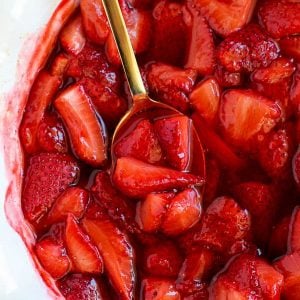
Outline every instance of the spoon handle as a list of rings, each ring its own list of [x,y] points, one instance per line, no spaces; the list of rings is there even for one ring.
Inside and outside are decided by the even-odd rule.
[[[140,98],[144,98],[147,94],[145,87],[143,83],[137,62],[126,27],[124,19],[119,5],[118,0],[102,0],[111,28],[121,59],[122,63],[129,85],[134,101]]]

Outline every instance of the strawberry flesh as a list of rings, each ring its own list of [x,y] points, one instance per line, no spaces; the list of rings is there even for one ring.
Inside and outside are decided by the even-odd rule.
[[[300,234],[300,208],[299,206],[294,209],[290,223],[289,229],[288,242],[287,246],[290,253],[296,252],[300,252],[300,238],[299,240]]]
[[[300,147],[299,147],[293,158],[292,163],[293,176],[295,181],[299,188],[300,186]]]

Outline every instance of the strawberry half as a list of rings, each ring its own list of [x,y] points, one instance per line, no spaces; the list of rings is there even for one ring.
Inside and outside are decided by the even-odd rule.
[[[289,253],[298,252],[300,252],[300,208],[298,205],[294,210],[292,216],[289,227],[289,231],[287,248]]]
[[[121,139],[116,144],[114,148],[114,154],[118,157],[122,157],[126,156],[133,157],[148,163],[154,164],[160,162],[162,159],[162,150],[159,143],[153,127],[149,120],[141,120],[136,126],[130,133]]]
[[[152,192],[159,192],[176,188],[185,188],[194,185],[203,185],[203,179],[197,176],[163,167],[157,167],[129,157],[124,157],[117,160],[113,176],[113,182],[119,190],[130,197],[143,197]]]
[[[88,163],[94,166],[98,166],[103,165],[107,158],[107,154],[106,143],[104,137],[104,130],[99,121],[87,95],[84,91],[81,85],[76,84],[64,90],[54,102],[55,107],[60,114],[66,125],[72,145],[74,151],[79,158]]]
[[[22,205],[25,216],[30,222],[38,222],[45,215],[59,195],[69,186],[77,181],[79,177],[79,168],[75,160],[71,157],[65,154],[47,153],[41,153],[34,156],[30,159],[24,182],[24,186],[22,200]]]
[[[57,92],[61,84],[61,78],[58,76],[53,76],[45,71],[40,72],[33,85],[31,89],[27,104],[20,127],[20,136],[22,144],[25,149],[27,153],[31,154],[35,152],[39,149],[38,145],[37,136],[39,126],[50,103]]]
[[[103,258],[104,265],[110,279],[116,291],[125,299],[132,299],[135,287],[135,259],[133,249],[128,240],[127,236],[118,229],[112,222],[107,219],[98,220],[84,219],[82,222],[83,227],[94,242]]]
[[[98,274],[103,272],[103,262],[98,250],[92,243],[89,238],[82,230],[79,226],[72,214],[69,214],[67,218],[66,224],[66,228],[65,237],[66,248],[74,266],[75,270],[81,273],[91,273]]]
[[[171,117],[159,119],[154,123],[154,128],[157,134],[158,139],[161,146],[163,150],[166,155],[166,158],[170,166],[181,171],[188,170],[191,162],[191,150],[193,146],[192,143],[191,128],[192,124],[191,120],[186,116],[178,116],[174,117]]]

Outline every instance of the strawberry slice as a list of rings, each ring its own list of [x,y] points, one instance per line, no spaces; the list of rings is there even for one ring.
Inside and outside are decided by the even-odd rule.
[[[248,146],[249,141],[259,134],[265,134],[271,131],[281,117],[281,110],[278,104],[270,100],[251,90],[244,90],[232,89],[225,93],[222,98],[219,112],[219,116],[224,135],[230,141],[235,145],[244,148]]]
[[[257,0],[234,0],[230,1],[214,0],[194,0],[195,4],[200,10],[201,14],[207,17],[210,25],[217,33],[223,36],[227,36],[231,33],[241,28],[250,21]]]
[[[279,38],[290,35],[300,33],[300,4],[295,1],[274,0],[270,0],[264,2],[259,9],[258,13],[261,24],[265,27],[266,31],[274,38]]]
[[[251,24],[238,31],[233,33],[220,43],[217,50],[217,57],[220,63],[230,72],[250,72],[259,67],[267,67],[272,61],[278,57],[279,50],[277,44],[263,32],[259,26],[255,24]]]
[[[287,36],[289,37],[282,38],[278,41],[280,48],[280,49],[283,54],[295,59],[298,63],[300,60],[300,37],[298,36]]]
[[[72,214],[69,214],[67,218],[65,236],[66,248],[71,259],[74,267],[76,271],[83,273],[91,273],[98,274],[103,272],[103,264],[102,259],[99,253],[97,248],[93,245],[89,238],[82,230],[79,226]]]
[[[114,152],[117,157],[122,157],[126,156],[133,157],[148,163],[154,164],[160,162],[162,159],[162,151],[152,125],[149,120],[141,120],[136,126],[129,134],[125,136],[117,142],[114,148]]]
[[[56,199],[66,188],[77,181],[79,177],[79,168],[75,160],[71,157],[65,154],[47,153],[41,153],[34,156],[30,159],[24,182],[24,186],[22,200],[23,211],[27,220],[38,223],[41,218],[45,215]]]
[[[154,128],[156,132],[161,146],[163,150],[166,155],[166,158],[170,166],[181,171],[188,170],[190,166],[191,160],[192,139],[191,132],[191,127],[192,123],[190,119],[186,116],[176,116],[174,117],[163,118],[158,120],[154,122]]]
[[[90,40],[95,43],[100,45],[104,44],[110,31],[104,8],[101,0],[80,0],[80,5],[82,20],[85,31],[85,33]]]
[[[68,58],[64,53],[59,53],[54,59],[50,67],[50,69],[49,71],[52,76],[64,77],[65,74],[69,66],[70,60],[69,56]]]
[[[67,189],[57,198],[48,214],[46,221],[47,224],[53,224],[59,222],[64,221],[68,215],[70,213],[79,219],[82,217],[85,210],[88,204],[89,200],[89,193],[84,189],[77,187],[71,187]]]
[[[200,75],[208,75],[213,73],[215,62],[215,48],[212,31],[208,25],[206,20],[199,12],[194,5],[195,0],[191,0],[187,2],[187,6],[191,13],[192,17],[190,25],[189,23],[190,36],[187,51],[187,56],[186,60],[185,67],[197,70]]]
[[[40,123],[37,134],[38,143],[41,149],[46,152],[55,152],[66,153],[68,150],[66,135],[63,125],[61,121],[56,114],[46,113],[43,119]]]
[[[129,157],[124,157],[117,160],[115,170],[113,176],[113,182],[119,190],[130,197],[143,197],[152,192],[159,192],[176,188],[185,188],[194,185],[203,185],[203,179],[197,176],[163,167],[157,167]]]
[[[192,227],[199,221],[201,216],[202,210],[199,193],[194,189],[186,189],[178,194],[173,198],[169,204],[166,212],[162,222],[161,228],[164,233],[171,236],[178,235],[182,233],[188,229]]]
[[[104,130],[98,120],[89,98],[81,85],[76,84],[76,85],[71,86],[62,92],[54,102],[55,107],[62,117],[67,127],[73,148],[73,150],[80,159],[94,166],[98,166],[103,165],[107,158],[107,154],[106,143],[104,137]]]
[[[33,85],[31,89],[27,104],[20,127],[20,136],[22,144],[26,152],[32,154],[38,150],[38,144],[37,137],[38,129],[39,125],[43,118],[46,110],[53,98],[57,92],[61,84],[61,78],[57,76],[52,76],[46,71],[40,72]]]
[[[293,176],[296,183],[297,183],[298,187],[300,187],[300,147],[298,147],[298,149],[293,158],[292,163]]]
[[[289,228],[288,242],[287,247],[289,253],[298,252],[300,252],[300,208],[298,205],[294,210],[292,216]]]
[[[152,246],[145,249],[143,255],[143,265],[144,269],[150,276],[167,277],[177,277],[179,271],[183,260],[181,255],[174,243],[167,241]]]
[[[150,91],[153,95],[153,98],[161,101],[174,107],[183,112],[187,112],[189,108],[189,102],[188,95],[192,90],[197,76],[197,72],[193,70],[184,70],[179,68],[164,64],[159,63],[155,63],[150,65],[147,73],[147,80],[149,87]]]
[[[82,223],[85,230],[94,242],[103,258],[104,265],[110,279],[116,291],[125,299],[132,299],[135,287],[135,261],[133,249],[126,235],[119,230],[112,222],[107,219],[98,220],[84,219]]]
[[[58,279],[63,277],[69,272],[71,264],[69,258],[63,245],[62,245],[49,237],[42,240],[38,242],[35,246],[35,251],[38,258],[41,264],[45,269],[54,279]]]
[[[220,100],[220,86],[215,78],[211,77],[206,79],[202,81],[196,86],[192,92],[189,97],[191,105],[194,110],[199,115],[210,125],[212,125],[215,123],[218,111]]]
[[[67,53],[77,55],[83,48],[85,46],[86,40],[83,30],[82,21],[80,14],[74,18],[68,22],[68,23],[63,29],[60,34],[60,42],[63,48]]]
[[[149,300],[180,300],[181,298],[179,292],[175,289],[175,285],[172,281],[165,279],[147,278],[142,280],[141,287],[141,295],[142,299]]]
[[[137,204],[136,211],[136,221],[141,229],[146,232],[157,232],[160,228],[165,214],[168,206],[171,200],[174,196],[174,193],[152,193],[147,195],[145,199]]]

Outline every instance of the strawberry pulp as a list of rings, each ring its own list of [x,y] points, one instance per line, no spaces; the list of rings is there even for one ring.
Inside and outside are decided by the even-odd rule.
[[[148,300],[175,299],[221,300],[226,299],[300,299],[300,248],[299,243],[300,221],[298,204],[300,175],[299,78],[300,5],[297,1],[213,0],[119,0],[146,87],[153,98],[179,109],[183,116],[163,116],[158,113],[139,114],[111,146],[111,137],[117,124],[132,101],[101,0],[81,0],[79,9],[63,27],[52,55],[36,78],[31,90],[20,127],[19,133],[25,156],[22,208],[25,217],[37,237],[34,252],[41,266],[56,280],[58,289],[67,300],[134,299]]]

